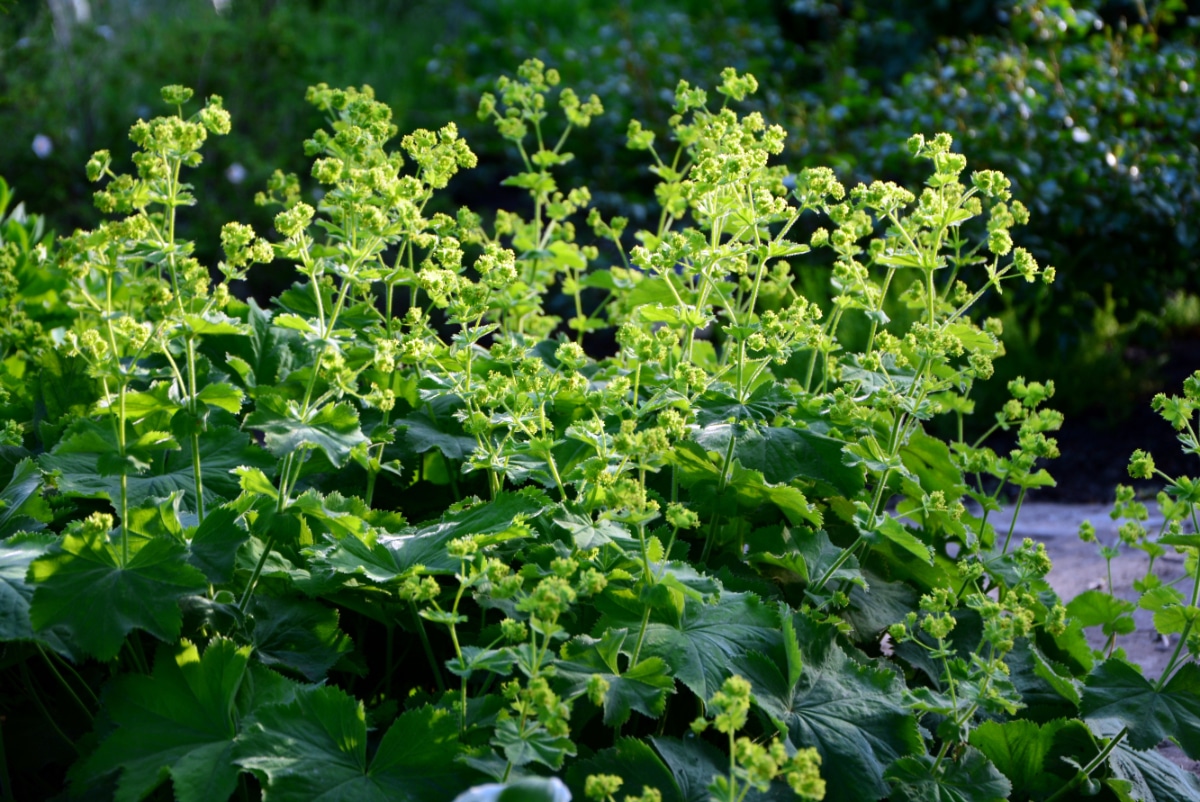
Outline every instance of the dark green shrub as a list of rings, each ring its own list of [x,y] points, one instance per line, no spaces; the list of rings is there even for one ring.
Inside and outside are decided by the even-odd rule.
[[[1181,3],[1149,4],[1154,16],[1147,25],[1107,8],[1105,18],[1089,3],[1025,2],[1013,6],[1007,35],[947,40],[896,84],[882,88],[846,65],[825,83],[805,90],[794,114],[798,153],[814,163],[832,163],[855,174],[913,178],[907,159],[895,143],[911,130],[947,130],[984,165],[1004,171],[1038,214],[1022,236],[1036,253],[1060,269],[1064,279],[1050,288],[1003,298],[1019,371],[1041,362],[1062,380],[1072,378],[1108,400],[1131,399],[1136,383],[1124,349],[1133,342],[1154,343],[1153,319],[1180,292],[1200,286],[1200,107],[1197,18],[1173,15],[1184,10]],[[1157,30],[1174,23],[1169,39]]]
[[[383,98],[402,112],[416,99],[425,55],[438,36],[439,18],[422,4],[364,0],[343,3],[230,1],[219,14],[210,0],[114,0],[87,4],[88,16],[78,17],[71,3],[28,3],[0,16],[0,125],[6,132],[0,144],[0,166],[34,208],[46,210],[62,229],[95,225],[90,186],[79,168],[96,149],[109,148],[118,165],[127,165],[134,148],[125,136],[131,121],[155,114],[147,100],[165,83],[185,84],[222,97],[238,124],[239,144],[236,150],[221,141],[213,142],[193,179],[201,197],[223,195],[222,204],[202,203],[181,224],[202,255],[215,261],[221,250],[210,234],[232,219],[268,226],[271,218],[252,204],[253,196],[275,169],[299,172],[307,167],[300,142],[324,122],[321,116],[301,101],[306,87],[321,80],[378,86]],[[263,278],[264,297],[287,284]],[[39,136],[40,157],[31,147]]]

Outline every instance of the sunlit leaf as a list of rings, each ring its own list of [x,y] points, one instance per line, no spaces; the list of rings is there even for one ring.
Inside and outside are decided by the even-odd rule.
[[[98,776],[114,770],[120,770],[116,801],[137,802],[170,777],[178,802],[203,802],[227,799],[235,789],[239,768],[231,761],[237,736],[243,721],[264,698],[262,691],[270,688],[265,673],[245,683],[250,646],[239,648],[229,640],[217,639],[210,642],[201,658],[197,647],[185,641],[176,647],[161,646],[151,675],[125,674],[116,678],[105,696],[105,709],[116,728],[88,759],[83,769],[86,775]],[[266,693],[264,701],[273,701],[271,693]]]
[[[273,394],[258,398],[256,409],[245,418],[244,428],[262,431],[267,449],[278,458],[294,453],[304,445],[320,449],[335,467],[344,465],[352,449],[367,441],[360,428],[358,414],[350,404],[345,402],[329,403],[314,411],[304,414],[296,402]]]
[[[1136,749],[1150,749],[1166,737],[1175,737],[1189,758],[1200,759],[1200,665],[1190,662],[1183,664],[1160,690],[1123,659],[1112,658],[1098,665],[1086,679],[1080,707],[1081,716],[1088,721],[1117,720],[1129,729],[1129,743]]]
[[[59,653],[68,656],[73,656],[69,633],[63,627],[51,627],[35,633],[30,616],[30,604],[36,587],[26,579],[30,564],[44,554],[57,540],[55,536],[38,534],[18,534],[0,541],[0,641],[38,641],[46,644]]]
[[[663,714],[668,694],[674,692],[675,682],[665,662],[659,657],[646,658],[622,672],[619,668],[618,651],[627,633],[622,629],[607,632],[599,641],[582,635],[563,645],[561,660],[555,660],[556,674],[570,682],[568,695],[577,696],[584,693],[593,676],[599,676],[606,681],[608,687],[603,698],[604,724],[618,728],[629,719],[632,711],[636,711],[650,718],[658,718]]]
[[[116,656],[128,632],[141,628],[163,641],[172,641],[178,637],[183,620],[178,601],[182,596],[202,591],[208,586],[205,576],[186,562],[186,546],[176,541],[161,538],[149,540],[130,538],[128,562],[122,564],[120,547],[101,532],[67,536],[31,564],[29,577],[36,585],[30,613],[36,631],[62,626],[79,648],[105,662]]]
[[[795,614],[792,619],[803,664],[796,683],[791,682],[794,670],[785,674],[775,662],[750,654],[745,675],[754,688],[754,704],[767,714],[795,748],[815,746],[821,755],[829,802],[873,801],[889,794],[884,777],[885,769],[900,757],[919,753],[923,748],[914,717],[908,711],[897,674],[881,665],[852,660],[836,641],[836,630],[830,626],[813,624],[805,615]]]

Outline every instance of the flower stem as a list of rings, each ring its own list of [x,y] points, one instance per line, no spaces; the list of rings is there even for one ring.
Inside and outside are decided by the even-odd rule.
[[[1106,760],[1109,755],[1123,739],[1127,733],[1127,728],[1122,728],[1109,742],[1099,754],[1094,758],[1061,788],[1043,802],[1053,802],[1066,794],[1075,788],[1081,780],[1085,779]]]
[[[271,551],[275,538],[273,533],[268,539],[266,543],[262,554],[256,565],[251,577],[246,587],[242,598],[239,603],[239,609],[242,613],[246,612],[249,602],[266,561]]]

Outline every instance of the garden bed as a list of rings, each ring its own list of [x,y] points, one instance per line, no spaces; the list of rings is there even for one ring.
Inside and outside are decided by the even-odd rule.
[[[1118,801],[1200,797],[1200,782],[1154,751],[1168,737],[1200,759],[1197,482],[1164,474],[1144,451],[1118,457],[1133,478],[1165,482],[1160,528],[1128,487],[1117,491],[1123,549],[1155,555],[1164,575],[1190,574],[1176,587],[1148,575],[1125,553],[1103,574],[1064,555],[1058,575],[1083,583],[1056,594],[1045,578],[1070,538],[1038,519],[1053,552],[1009,525],[1000,508],[1014,486],[1018,507],[1054,482],[1041,465],[1058,454],[1054,386],[1031,378],[999,383],[1010,397],[994,421],[1009,441],[995,451],[963,437],[977,384],[993,378],[1003,325],[975,305],[1000,286],[1054,282],[1055,272],[1013,241],[1031,215],[998,171],[970,171],[948,134],[910,136],[905,148],[928,176],[916,192],[884,181],[846,189],[830,169],[776,166],[787,135],[757,113],[738,114],[756,79],[726,68],[713,92],[680,81],[667,130],[629,122],[627,146],[650,162],[662,208],[656,226],[636,232],[590,208],[588,189],[559,187],[569,135],[603,113],[600,100],[561,87],[558,73],[531,59],[480,99],[479,112],[518,153],[523,169],[504,183],[528,194],[519,212],[437,214],[433,198],[477,159],[454,124],[401,137],[372,90],[311,86],[307,98],[329,121],[304,144],[319,192],[279,172],[258,199],[279,209],[268,237],[239,222],[222,226],[219,282],[175,226],[196,199],[184,178],[208,139],[234,130],[219,96],[191,113],[191,89],[164,87],[168,115],[133,125],[134,173],[100,150],[86,165],[105,223],[52,243],[20,212],[4,221],[7,306],[15,321],[3,370],[5,486],[0,492],[1,670],[6,744],[0,775],[5,795],[42,799],[70,791],[140,800],[171,781],[176,799],[338,800],[563,799],[751,802],[798,797],[813,802],[1067,800],[1078,792]],[[1145,673],[1120,655],[1116,635],[1137,638],[1142,607],[1175,649]],[[1195,453],[1200,371],[1154,405]],[[290,265],[300,279],[263,308],[231,291],[269,264]],[[799,294],[790,259],[811,254],[828,280],[829,303]],[[586,333],[613,332],[616,353],[587,353]],[[1113,554],[1107,527],[1089,533]],[[27,754],[48,740],[64,753]]]

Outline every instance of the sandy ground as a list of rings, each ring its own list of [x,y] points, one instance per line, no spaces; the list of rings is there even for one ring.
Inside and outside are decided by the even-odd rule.
[[[1054,563],[1048,580],[1065,603],[1087,589],[1107,589],[1108,581],[1105,560],[1100,556],[1098,544],[1082,542],[1077,535],[1080,522],[1090,520],[1095,527],[1100,543],[1111,545],[1117,540],[1117,523],[1109,518],[1110,504],[1069,504],[1032,502],[1024,504],[1014,530],[1014,537],[1030,537],[1044,543]],[[1129,659],[1142,667],[1147,678],[1158,678],[1166,666],[1177,643],[1177,637],[1166,643],[1155,633],[1150,612],[1139,609],[1133,614],[1138,628],[1133,633],[1117,638],[1116,645],[1124,649]],[[1136,602],[1138,594],[1132,587],[1134,581],[1146,575],[1150,560],[1144,552],[1126,547],[1112,563],[1112,590],[1116,596]],[[1155,561],[1154,571],[1166,583],[1184,575],[1184,557],[1173,551]],[[1167,743],[1159,749],[1173,761],[1200,775],[1200,761],[1189,760],[1178,747]],[[1097,627],[1087,633],[1094,648],[1102,648],[1106,639]],[[1156,531],[1161,521],[1152,519],[1146,524],[1149,531]],[[1010,520],[1005,514],[992,520]]]

